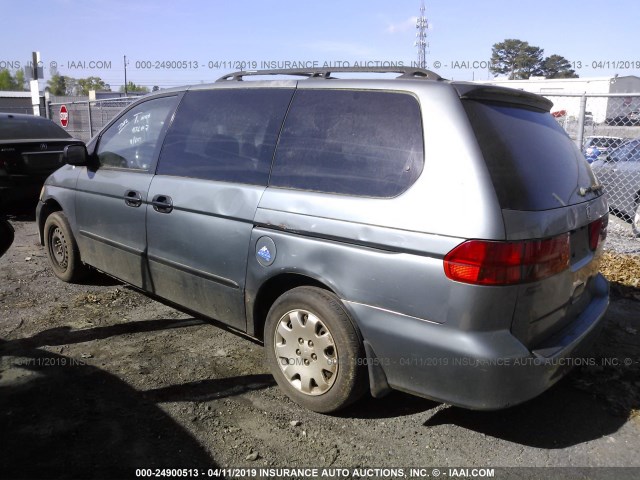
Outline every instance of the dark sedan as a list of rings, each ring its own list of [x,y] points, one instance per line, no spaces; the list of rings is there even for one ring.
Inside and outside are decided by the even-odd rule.
[[[613,150],[603,159],[599,159],[591,164],[594,173],[604,188],[608,198],[610,208],[630,222],[635,235],[640,238],[640,138],[629,141]]]
[[[628,114],[615,117],[611,118],[605,118],[605,124],[613,126],[635,126],[640,125],[640,111],[636,110],[628,113]]]
[[[73,138],[59,126],[47,119],[32,115],[4,113],[0,113],[0,209],[10,205],[15,207],[28,206],[36,201],[39,192],[46,178],[53,172],[63,165],[62,154],[65,146],[72,144],[83,144],[80,140]]]

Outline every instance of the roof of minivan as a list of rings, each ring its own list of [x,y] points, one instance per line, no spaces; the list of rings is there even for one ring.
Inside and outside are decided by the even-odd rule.
[[[512,103],[549,111],[553,105],[551,101],[539,95],[512,88],[467,82],[451,81],[444,79],[434,72],[424,69],[403,67],[393,68],[376,67],[372,68],[345,68],[268,70],[244,71],[232,72],[221,77],[214,83],[200,84],[168,89],[156,93],[161,95],[166,93],[205,90],[221,88],[257,88],[261,87],[278,88],[331,88],[331,86],[339,88],[353,88],[356,84],[372,86],[382,89],[392,89],[401,85],[411,90],[418,85],[435,84],[446,85],[455,90],[460,98],[475,100]],[[333,73],[400,73],[397,78],[336,78]],[[301,79],[281,78],[283,76],[303,77]],[[260,79],[246,81],[245,77],[253,78],[260,77]],[[270,76],[279,77],[274,79],[264,79]]]

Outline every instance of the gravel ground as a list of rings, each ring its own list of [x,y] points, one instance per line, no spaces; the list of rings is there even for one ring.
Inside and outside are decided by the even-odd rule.
[[[608,234],[606,244],[606,248],[607,250],[622,254],[640,254],[640,238],[636,238],[633,233],[630,224],[619,218],[613,215],[609,215]]]
[[[335,417],[302,410],[279,391],[264,365],[262,346],[159,303],[113,280],[96,275],[92,282],[81,286],[61,283],[50,273],[43,248],[39,246],[34,221],[27,219],[12,219],[17,239],[0,263],[0,478],[108,478],[135,477],[135,468],[298,467],[547,467],[640,467],[640,304],[633,295],[613,296],[604,331],[592,351],[595,364],[580,367],[545,394],[522,405],[498,412],[473,412],[395,392],[382,399],[366,399]],[[638,252],[638,239],[610,240],[609,247],[616,251]],[[610,228],[619,228],[615,219]]]

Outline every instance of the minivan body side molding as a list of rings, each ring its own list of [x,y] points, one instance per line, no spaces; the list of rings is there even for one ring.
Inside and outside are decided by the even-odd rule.
[[[93,234],[84,230],[80,230],[80,234],[84,236],[118,249],[140,256],[147,257],[149,261],[151,261],[165,265],[191,274],[220,284],[232,288],[237,289],[241,287],[235,282],[229,279],[222,277],[172,261],[154,256],[147,256],[145,251],[133,248],[115,241],[107,239],[101,236]]]
[[[144,255],[145,253],[143,250],[137,249],[109,239],[103,237],[99,235],[94,234],[85,230],[80,230],[79,233],[83,236],[102,243],[115,248],[140,256]]]
[[[151,255],[147,257],[150,262],[155,262],[202,278],[235,289],[239,289],[240,287],[237,283],[229,279],[222,277],[197,269],[185,265],[171,260]]]
[[[331,218],[295,212],[272,209],[259,205],[254,222],[256,227],[290,233],[369,248],[392,253],[404,253],[441,258],[453,248],[465,239],[450,236],[446,236],[362,223],[357,230],[352,227],[358,222],[344,220],[339,218]]]

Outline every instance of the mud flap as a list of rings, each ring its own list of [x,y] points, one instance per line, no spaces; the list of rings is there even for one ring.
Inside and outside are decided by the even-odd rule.
[[[391,390],[391,389],[387,381],[386,375],[371,345],[366,341],[364,341],[369,378],[371,395],[375,398],[381,398],[387,395]]]

